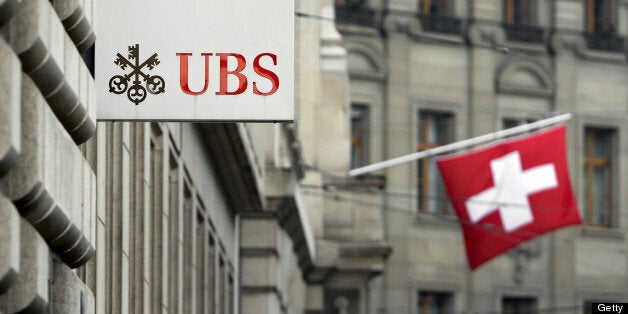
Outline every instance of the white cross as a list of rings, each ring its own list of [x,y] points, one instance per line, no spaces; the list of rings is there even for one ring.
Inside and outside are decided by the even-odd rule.
[[[471,221],[475,223],[495,211],[499,211],[502,224],[505,231],[509,233],[533,221],[532,213],[528,199],[528,195],[554,188],[558,186],[554,164],[545,164],[522,171],[519,151],[515,151],[497,159],[491,160],[491,165],[494,187],[485,190],[473,196],[465,202]]]

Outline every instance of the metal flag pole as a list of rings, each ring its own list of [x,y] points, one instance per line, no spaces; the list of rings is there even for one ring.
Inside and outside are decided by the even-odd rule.
[[[536,129],[567,121],[573,116],[570,113],[561,115],[545,119],[515,127],[468,139],[426,150],[395,158],[351,170],[348,172],[348,176],[353,177],[376,171],[408,162],[414,161],[423,158],[453,151],[470,146],[476,145],[500,139],[510,136],[515,135]]]

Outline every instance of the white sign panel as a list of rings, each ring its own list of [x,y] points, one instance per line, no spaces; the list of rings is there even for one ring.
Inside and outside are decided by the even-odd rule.
[[[98,34],[96,44],[96,75],[98,120],[241,121],[290,121],[294,119],[294,0],[267,0],[263,1],[237,0],[108,0],[97,2],[95,27]]]

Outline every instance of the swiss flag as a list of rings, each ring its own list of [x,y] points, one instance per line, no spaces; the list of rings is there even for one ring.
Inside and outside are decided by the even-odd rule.
[[[527,240],[564,226],[580,224],[581,220],[570,181],[566,156],[565,125],[524,137],[507,141],[485,148],[457,155],[440,158],[437,162],[447,190],[462,227],[468,259],[471,269],[475,269],[487,261]]]

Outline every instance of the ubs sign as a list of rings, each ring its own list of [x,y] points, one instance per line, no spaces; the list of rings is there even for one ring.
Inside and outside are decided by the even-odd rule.
[[[96,45],[96,80],[97,114],[99,120],[229,121],[292,121],[294,116],[294,0],[273,0],[261,1],[239,0],[222,1],[210,0],[109,0],[98,4],[95,23],[98,34]]]

